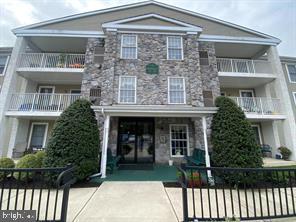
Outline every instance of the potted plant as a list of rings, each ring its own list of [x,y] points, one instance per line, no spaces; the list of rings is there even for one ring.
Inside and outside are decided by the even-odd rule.
[[[292,154],[291,150],[286,147],[282,146],[277,149],[279,150],[281,154],[283,159],[286,160],[288,160],[291,154]]]
[[[168,163],[169,161],[169,166],[173,166],[173,161],[174,160],[170,159],[169,159]]]
[[[202,181],[201,174],[198,172],[192,172],[192,175],[191,172],[187,172],[188,186],[189,187],[201,187],[202,183]],[[179,172],[178,171],[178,175],[179,179],[181,177],[181,173]]]

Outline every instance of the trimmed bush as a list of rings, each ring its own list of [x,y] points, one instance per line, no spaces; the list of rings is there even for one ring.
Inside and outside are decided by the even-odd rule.
[[[34,154],[36,156],[37,160],[37,162],[38,168],[42,168],[44,164],[43,164],[46,154],[46,152],[44,151],[39,151]]]
[[[91,108],[91,103],[86,100],[82,99],[76,101],[65,110],[57,120],[54,126],[46,151],[46,156],[44,160],[45,167],[63,167],[70,163],[77,167],[75,172],[77,180],[82,180],[94,173],[98,171],[99,163],[98,157],[99,151],[99,134],[98,127],[94,112]]]
[[[290,155],[292,154],[291,150],[286,147],[282,146],[278,148],[278,149],[282,155],[283,159],[285,160],[289,160]]]
[[[244,112],[230,98],[224,97],[218,97],[215,102],[216,106],[219,108],[217,113],[214,114],[211,127],[212,131],[211,138],[213,146],[212,159],[214,166],[225,167],[257,168],[262,167],[263,164],[261,155],[261,151],[259,146],[256,142],[255,135],[250,123],[246,118]]]
[[[17,162],[16,167],[17,168],[37,168],[39,167],[37,157],[33,154],[28,154],[24,156]],[[21,172],[23,173],[15,173],[14,176],[16,179],[20,178],[20,180],[26,180],[26,172]],[[31,179],[33,177],[33,173],[29,173],[28,175],[28,179]]]
[[[1,158],[0,159],[0,168],[13,168],[15,167],[15,163],[14,162],[11,158],[3,157]],[[4,179],[5,175],[5,173],[0,173],[0,180]]]

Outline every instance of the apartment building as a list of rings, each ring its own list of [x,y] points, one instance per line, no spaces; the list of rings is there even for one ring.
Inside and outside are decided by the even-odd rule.
[[[3,84],[6,71],[9,61],[10,56],[11,54],[12,48],[10,47],[0,47],[0,94],[1,92],[2,84]]]
[[[193,148],[205,149],[208,165],[209,161],[208,152],[211,148],[209,137],[211,117],[217,110],[213,102],[216,97],[222,95],[231,97],[244,111],[247,117],[252,123],[259,144],[269,144],[273,149],[273,156],[280,145],[285,145],[293,151],[292,159],[296,158],[296,143],[295,118],[285,77],[277,50],[280,39],[238,25],[155,1],[147,1],[138,3],[74,15],[38,23],[12,30],[17,38],[7,70],[0,100],[0,141],[1,155],[18,157],[28,148],[45,148],[55,120],[72,102],[81,97],[90,99],[98,119],[102,142],[102,172],[104,177],[105,171],[106,151],[109,147],[115,155],[122,155],[121,163],[166,163],[170,160],[180,162],[185,154],[190,154]]]

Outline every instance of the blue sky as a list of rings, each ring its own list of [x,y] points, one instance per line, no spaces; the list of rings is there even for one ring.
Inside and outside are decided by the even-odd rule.
[[[160,0],[158,1],[187,9],[214,17],[240,25],[274,36],[282,40],[282,42],[279,46],[279,51],[281,55],[290,56],[296,56],[296,0]],[[11,29],[21,26],[68,15],[126,4],[140,2],[137,0],[0,0],[0,46],[13,46],[15,39],[14,35],[11,33]]]

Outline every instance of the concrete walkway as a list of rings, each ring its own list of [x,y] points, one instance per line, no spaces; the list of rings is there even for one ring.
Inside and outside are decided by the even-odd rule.
[[[71,189],[70,194],[68,216],[68,221],[74,222],[95,222],[139,222],[137,221],[146,222],[177,222],[178,220],[173,208],[167,195],[162,183],[160,182],[105,182],[98,188],[89,188]]]
[[[288,161],[279,159],[269,158],[263,158],[264,167],[283,167],[296,166],[296,161]]]

